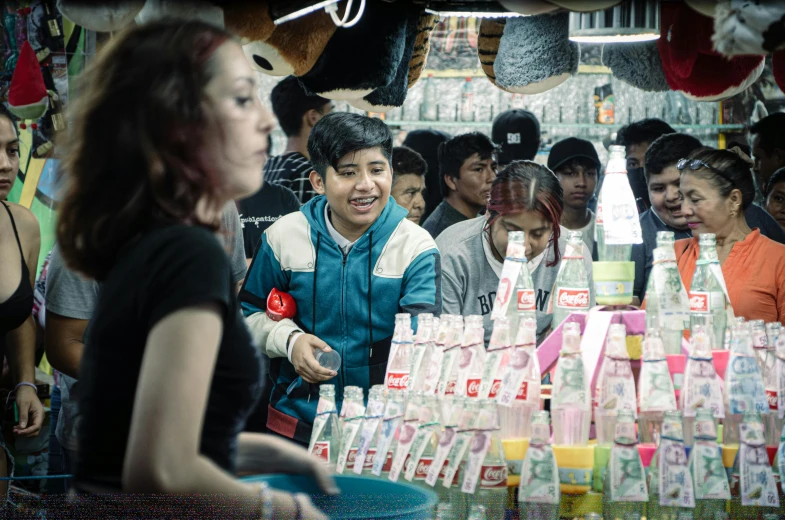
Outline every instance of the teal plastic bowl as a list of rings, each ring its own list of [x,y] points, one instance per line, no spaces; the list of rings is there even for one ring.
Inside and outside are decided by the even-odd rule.
[[[363,477],[335,475],[335,480],[341,491],[340,495],[330,496],[321,493],[313,479],[307,476],[297,475],[275,475],[248,476],[242,480],[249,482],[267,482],[272,489],[295,493],[305,493],[310,496],[313,503],[323,511],[331,520],[348,519],[377,519],[416,520],[432,518],[437,502],[437,496],[435,492],[405,483],[396,483],[383,479],[375,479]]]

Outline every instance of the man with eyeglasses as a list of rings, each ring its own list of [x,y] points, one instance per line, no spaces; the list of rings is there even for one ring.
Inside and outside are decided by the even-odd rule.
[[[681,169],[690,168],[689,161],[680,162],[694,151],[704,147],[700,141],[692,136],[680,133],[665,134],[653,142],[645,153],[645,166],[644,171],[651,203],[651,208],[640,215],[643,243],[633,246],[632,259],[635,263],[636,273],[633,292],[639,303],[644,300],[649,276],[651,271],[653,252],[656,247],[656,236],[658,231],[672,231],[676,240],[693,237],[682,211],[682,196],[680,190]],[[781,243],[785,243],[785,232],[763,208],[753,203],[745,211],[745,218],[750,228],[760,228],[761,234]]]

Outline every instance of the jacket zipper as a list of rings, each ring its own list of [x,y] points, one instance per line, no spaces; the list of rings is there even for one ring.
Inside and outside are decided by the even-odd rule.
[[[341,287],[341,316],[345,318],[345,269],[348,255],[339,247],[342,255],[342,264]],[[342,334],[341,337],[341,355],[344,360],[345,358],[343,346],[345,338],[346,332],[344,329],[346,320],[342,318],[341,329]],[[345,370],[341,370],[341,383],[343,389],[346,385],[345,376]]]

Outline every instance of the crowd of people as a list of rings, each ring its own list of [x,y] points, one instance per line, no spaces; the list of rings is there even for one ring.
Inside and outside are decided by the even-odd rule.
[[[237,479],[237,475],[283,471],[312,473],[326,492],[337,493],[334,481],[306,452],[322,382],[335,382],[340,397],[344,387],[383,384],[396,313],[422,314],[483,315],[488,341],[491,312],[511,230],[525,232],[525,252],[535,291],[538,343],[553,329],[549,303],[570,230],[583,232],[583,258],[588,274],[597,255],[595,232],[597,195],[602,182],[602,165],[593,143],[571,136],[552,145],[546,162],[533,160],[541,148],[540,124],[531,112],[515,109],[497,116],[490,136],[477,132],[453,136],[429,128],[410,132],[399,147],[383,120],[335,110],[332,101],[307,93],[293,76],[280,81],[269,96],[272,110],[288,140],[284,153],[267,159],[274,119],[257,93],[256,78],[239,44],[228,33],[202,22],[159,22],[132,29],[112,41],[85,73],[62,161],[66,190],[59,210],[57,241],[36,284],[40,231],[34,215],[22,206],[5,201],[19,169],[19,141],[14,116],[0,107],[0,202],[0,337],[19,414],[14,436],[38,436],[45,415],[35,387],[36,329],[42,330],[47,358],[57,373],[53,398],[50,473],[75,475],[61,488],[82,495],[81,508],[123,504],[117,493],[197,495],[167,507],[244,510],[257,519],[272,508],[282,517],[322,518],[306,496],[275,492]],[[772,114],[751,127],[751,154],[742,144],[718,151],[654,118],[633,123],[619,131],[617,142],[627,148],[627,174],[639,207],[644,243],[634,246],[636,304],[643,302],[658,231],[674,231],[679,269],[688,288],[696,266],[699,234],[715,233],[719,259],[736,316],[785,322],[785,114]],[[272,289],[290,294],[297,304],[293,319],[276,319],[265,311]],[[341,353],[342,365],[336,372],[320,366],[315,354],[333,349]],[[10,475],[14,463],[0,435],[0,475]]]

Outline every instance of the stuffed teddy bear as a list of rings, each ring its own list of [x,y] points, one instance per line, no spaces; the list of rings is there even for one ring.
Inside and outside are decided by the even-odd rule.
[[[408,82],[408,88],[411,88],[419,79],[427,61],[430,47],[430,39],[431,33],[438,22],[438,17],[434,15],[424,13],[420,15],[418,25],[418,31],[414,46],[413,54],[409,63]]]
[[[733,2],[726,0],[717,4],[714,19],[714,32],[712,39],[716,51],[726,56],[730,56],[771,53],[780,50],[785,50],[785,3],[779,2]]]
[[[498,54],[499,45],[503,34],[506,21],[506,18],[484,18],[481,22],[479,29],[478,46],[478,56],[484,73],[490,82],[500,88],[496,81],[494,69],[494,64]]]
[[[303,75],[309,72],[336,31],[336,27],[329,15],[323,9],[276,26],[270,17],[268,1],[263,0],[252,2],[226,2],[224,8],[225,27],[242,38],[245,52],[253,64],[260,72],[273,76]]]
[[[506,22],[493,69],[498,87],[510,92],[528,94],[542,93],[562,83],[577,72],[580,59],[579,45],[569,40],[569,14],[565,12],[513,18]]]
[[[98,32],[112,32],[117,31],[129,25],[144,6],[146,0],[119,0],[96,2],[85,0],[57,0],[57,8],[65,18],[86,29]]]
[[[602,50],[602,63],[612,71],[613,76],[635,87],[645,91],[657,91],[662,92],[671,90],[666,80],[657,45],[654,41],[643,42],[604,44]]]
[[[338,29],[329,41],[321,55],[308,73],[298,77],[306,93],[336,100],[357,100],[369,94],[374,90],[388,85],[394,80],[404,54],[408,24],[411,10],[402,7],[399,2],[394,4],[378,1],[369,2],[365,4],[364,12],[356,25]]]
[[[717,101],[729,98],[743,91],[755,82],[763,71],[765,64],[764,56],[737,56],[729,59],[713,50],[711,38],[714,29],[712,19],[702,15],[682,3],[666,2],[661,5],[661,26],[662,36],[657,43],[665,77],[671,89],[680,91],[688,98],[699,101]]]

